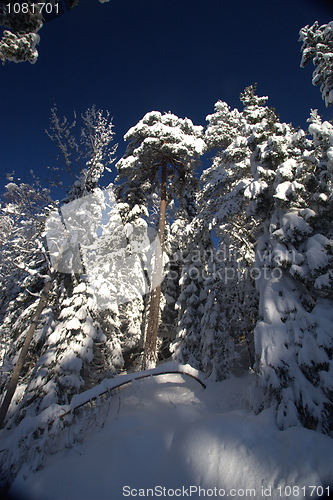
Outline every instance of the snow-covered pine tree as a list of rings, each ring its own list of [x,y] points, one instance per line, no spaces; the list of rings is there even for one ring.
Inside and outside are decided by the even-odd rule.
[[[158,236],[161,248],[156,252],[154,270],[152,277],[152,287],[150,301],[150,308],[145,345],[145,351],[143,363],[144,368],[155,364],[157,358],[156,347],[160,310],[160,302],[165,232],[166,209],[168,196],[180,198],[186,185],[192,180],[195,163],[206,147],[202,135],[202,127],[194,127],[190,119],[181,119],[170,113],[163,114],[155,111],[146,114],[143,119],[139,121],[137,125],[131,128],[125,136],[125,140],[129,142],[125,155],[117,164],[119,175],[118,180],[137,184],[148,196],[161,191],[160,202]]]
[[[320,27],[317,21],[311,26],[307,25],[300,30],[300,36],[299,40],[303,42],[302,49],[302,54],[301,67],[305,67],[311,59],[315,67],[312,80],[313,85],[317,85],[320,84],[320,90],[326,106],[327,107],[333,104],[333,21]]]

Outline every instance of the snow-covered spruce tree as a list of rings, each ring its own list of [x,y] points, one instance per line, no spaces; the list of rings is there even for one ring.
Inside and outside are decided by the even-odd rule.
[[[23,398],[15,412],[20,414],[20,418],[26,415],[33,415],[38,413],[53,404],[69,404],[73,394],[91,386],[91,380],[92,373],[91,364],[94,360],[95,343],[105,342],[106,338],[92,316],[94,311],[94,298],[91,288],[86,284],[82,282],[76,285],[72,283],[72,279],[67,285],[65,277],[60,283],[61,291],[57,298],[61,304],[61,309],[60,313],[49,327],[46,333],[46,337],[42,352],[35,366]],[[70,296],[67,286],[74,286]],[[54,310],[58,304],[53,304]]]
[[[193,168],[200,155],[204,151],[205,145],[202,135],[202,127],[194,127],[190,119],[181,119],[170,113],[163,114],[154,111],[146,114],[143,119],[139,121],[137,125],[131,128],[125,136],[125,140],[129,142],[125,155],[117,164],[119,172],[118,180],[133,183],[140,187],[148,196],[160,190],[160,201],[158,234],[159,243],[156,247],[154,269],[151,281],[150,309],[147,329],[143,367],[153,366],[157,358],[156,347],[159,316],[164,247],[167,200],[171,196],[180,199],[185,187],[193,176]]]
[[[188,185],[183,194],[182,198],[175,203],[173,199],[170,203],[170,214],[171,224],[167,225],[165,251],[167,259],[164,279],[162,283],[162,293],[163,303],[161,303],[161,322],[159,330],[159,338],[161,338],[164,347],[163,356],[169,357],[175,348],[169,345],[179,336],[179,319],[184,318],[179,305],[179,297],[181,293],[182,283],[184,279],[183,272],[184,263],[190,259],[188,257],[189,245],[194,243],[190,238],[190,227],[196,215],[196,204],[195,200],[197,191],[199,187],[198,179],[193,178],[192,185]]]
[[[201,333],[200,320],[203,314],[204,308],[204,301],[202,277],[202,264],[200,260],[193,262],[193,256],[190,251],[186,256],[183,256],[183,262],[182,273],[179,282],[181,291],[176,304],[176,309],[178,312],[178,321],[177,336],[175,341],[170,348],[174,358],[181,363],[187,363],[196,368],[201,369],[200,343],[201,337]]]
[[[113,136],[112,121],[93,108],[82,117],[85,125],[81,141],[86,147],[82,156],[87,159],[86,168],[78,172],[79,177],[76,181],[73,172],[71,154],[77,153],[76,160],[80,154],[66,121],[60,122],[53,109],[52,126],[53,137],[65,159],[65,166],[73,180],[72,187],[66,199],[73,201],[61,208],[61,216],[57,210],[47,217],[48,228],[53,227],[48,243],[54,238],[54,247],[50,250],[52,254],[52,263],[45,286],[51,287],[53,280],[56,294],[52,293],[50,299],[54,316],[52,321],[47,321],[49,328],[43,331],[44,344],[39,354],[44,358],[50,358],[49,351],[57,364],[61,359],[62,346],[56,343],[60,358],[55,354],[53,342],[48,342],[48,338],[57,326],[57,332],[68,332],[60,335],[64,342],[77,344],[75,338],[79,335],[75,328],[67,328],[68,319],[60,316],[61,306],[56,301],[65,302],[68,308],[73,292],[80,283],[80,275],[84,270],[83,254],[80,249],[80,242],[91,244],[92,232],[101,222],[104,206],[104,195],[99,196],[96,186],[105,166],[110,165],[110,160],[115,148],[109,145]],[[54,376],[50,370],[40,378],[38,367],[33,371],[34,366],[30,366],[27,375],[31,376],[30,383],[24,393],[18,393],[18,398],[15,403],[20,403],[16,412],[14,406],[10,413],[13,417],[21,419],[27,411],[31,414],[39,411],[41,400],[45,395],[44,389],[52,387],[50,382]],[[93,336],[96,340],[93,349],[94,357],[90,366],[92,372],[109,368],[109,362],[99,363],[96,369],[96,359],[100,357],[104,347],[96,348],[100,343],[99,327],[93,302],[89,298],[87,288],[83,282],[81,291],[85,312],[80,312],[82,323],[80,333],[89,344]],[[66,381],[73,380],[73,385],[66,388],[66,395],[73,394],[85,386],[74,382],[74,378],[68,377]],[[83,365],[79,358],[83,351],[73,349],[73,358],[78,358],[76,366]],[[38,385],[45,388],[39,392],[35,390],[35,376],[39,380]],[[96,331],[92,333],[90,326],[85,327],[86,322],[91,323],[94,316],[93,327]],[[57,396],[61,400],[62,387],[59,381]],[[45,303],[48,290],[43,290],[42,297]],[[37,327],[36,336],[40,327],[37,317],[34,323]],[[88,385],[88,376],[85,368],[84,382]],[[75,246],[71,246],[70,239],[77,241]],[[77,211],[71,205],[76,202]],[[67,232],[69,236],[69,241],[65,236]],[[89,222],[84,218],[89,215]],[[97,190],[97,196],[92,197]],[[51,395],[54,399],[54,390]],[[90,359],[90,354],[85,360]]]
[[[325,238],[332,240],[333,235],[332,226],[333,214],[332,210],[333,176],[333,127],[332,122],[323,122],[318,114],[317,110],[312,110],[308,121],[309,123],[309,132],[313,139],[314,153],[315,175],[312,170],[308,180],[313,182],[312,188],[314,191],[311,198],[311,207],[318,216],[312,219],[315,232],[320,233],[325,237],[318,236],[310,241],[309,250],[313,260],[309,265],[311,272],[311,281],[314,281],[314,285],[319,295],[326,298],[333,299],[332,290],[333,278],[331,248],[331,244]]]
[[[333,21],[327,24],[320,26],[317,20],[310,28],[309,24],[300,30],[300,39],[303,43],[301,50],[302,50],[302,54],[301,67],[305,67],[311,59],[315,67],[312,80],[313,85],[317,85],[320,84],[320,90],[326,106],[327,107],[333,104]]]
[[[97,383],[99,371],[100,376],[112,373],[123,367],[122,345],[126,329],[133,333],[133,322],[124,310],[124,301],[118,301],[119,297],[115,297],[114,284],[120,271],[117,267],[119,260],[129,258],[126,249],[126,230],[120,216],[120,205],[115,206],[114,190],[112,184],[103,191],[96,186],[105,169],[109,170],[117,145],[110,146],[114,134],[112,121],[107,111],[106,116],[93,106],[82,115],[83,126],[79,143],[70,130],[76,126],[75,120],[70,126],[65,117],[61,123],[54,108],[52,112],[51,129],[50,137],[57,145],[63,158],[66,169],[72,182],[72,186],[65,200],[70,208],[67,220],[80,244],[75,250],[80,260],[80,271],[85,271],[84,281],[89,282],[95,299],[92,314],[98,329],[101,328],[105,334],[105,342],[94,342],[94,357],[99,359],[99,368],[89,377]],[[79,166],[79,178],[75,180],[73,173]],[[82,167],[82,158],[87,159],[86,168]],[[63,211],[67,212],[65,204]]]
[[[312,113],[310,131],[314,136],[314,144],[309,141],[302,130],[297,131],[290,125],[279,123],[274,112],[263,105],[266,99],[255,96],[254,87],[248,87],[241,98],[245,106],[242,116],[243,124],[238,130],[236,139],[214,159],[213,166],[202,175],[209,180],[207,187],[203,185],[202,197],[207,196],[207,203],[202,203],[201,217],[212,213],[213,227],[221,242],[227,242],[227,249],[237,248],[237,255],[244,256],[251,274],[253,269],[260,298],[259,321],[254,331],[257,360],[255,367],[264,397],[260,402],[252,402],[258,410],[260,405],[275,404],[277,411],[277,423],[281,429],[300,422],[305,426],[329,432],[332,427],[332,353],[331,276],[332,259],[331,230],[331,146],[331,124],[322,124],[316,113]],[[255,268],[253,260],[255,243],[256,247]],[[235,290],[241,287],[233,283]]]
[[[221,273],[222,269],[219,261],[217,252],[212,252],[208,262],[208,269],[207,278],[204,284],[204,292],[207,296],[201,321],[201,337],[200,348],[202,363],[202,371],[214,380],[222,380],[228,377],[232,369],[235,357],[234,339],[230,335],[234,318],[232,312],[233,303],[229,300],[231,295],[227,293],[228,284],[226,278]],[[227,306],[225,303],[226,299],[228,302]],[[237,292],[237,288],[233,290]]]
[[[205,139],[209,150],[214,150],[221,151],[227,148],[241,131],[242,123],[241,114],[236,108],[232,110],[228,104],[219,100],[214,104],[214,113],[206,117],[208,124],[205,133]]]
[[[178,260],[179,251],[177,238],[173,231],[173,226],[167,219],[165,230],[164,258],[163,263],[163,269],[164,275],[161,287],[160,314],[160,321],[158,329],[157,347],[158,359],[164,359],[170,357],[170,353],[169,349],[171,341],[175,338],[177,321],[177,313],[175,306],[179,292],[180,264],[180,260]],[[149,309],[147,307],[147,317],[149,313]]]
[[[2,233],[0,266],[1,292],[1,335],[2,347],[1,360],[2,364],[1,391],[3,395],[0,413],[0,420],[2,425],[20,376],[23,365],[25,364],[25,375],[29,370],[27,366],[33,364],[34,356],[28,349],[32,339],[35,347],[38,343],[37,334],[34,335],[35,328],[44,299],[43,295],[39,295],[42,289],[50,285],[44,280],[49,273],[49,265],[46,248],[42,237],[45,221],[52,208],[48,190],[41,188],[37,182],[33,185],[11,182],[6,187],[4,199],[1,203],[1,222],[7,233]],[[46,313],[41,320],[41,325],[46,320]]]
[[[225,160],[225,156],[229,151],[234,153],[235,159],[241,154],[241,144],[235,143],[235,139],[240,135],[240,130],[243,124],[241,115],[237,109],[231,111],[229,106],[225,102],[218,101],[215,105],[215,113],[207,116],[208,124],[205,134],[205,138],[207,145],[209,151],[215,151],[212,166],[208,168],[204,171],[200,180],[202,187],[201,194],[198,198],[200,209],[198,218],[208,225],[210,231],[214,225],[214,218],[220,208],[222,200],[226,191],[224,186],[227,175],[222,165]],[[229,150],[227,148],[232,144]],[[230,158],[230,164],[233,159]],[[224,157],[219,156],[224,154]]]
[[[86,356],[84,350],[73,346],[73,358],[78,359],[76,366],[85,366],[81,384],[73,383],[72,394],[82,387],[86,387],[97,381],[99,372],[111,373],[118,364],[119,354],[110,355],[111,346],[118,352],[118,345],[101,333],[98,315],[101,309],[106,316],[107,305],[101,303],[104,297],[96,296],[96,268],[98,260],[94,253],[98,239],[98,232],[101,231],[101,253],[105,244],[106,235],[111,227],[110,206],[112,200],[98,187],[98,183],[104,172],[111,165],[117,145],[112,145],[114,133],[112,121],[108,112],[104,113],[93,106],[82,115],[83,128],[82,126],[79,142],[71,131],[77,123],[69,124],[66,118],[58,119],[56,107],[52,109],[51,123],[48,135],[55,142],[61,153],[66,171],[71,179],[72,184],[61,210],[61,218],[55,213],[55,220],[48,219],[49,228],[64,223],[64,229],[69,235],[66,251],[60,257],[57,287],[64,290],[59,300],[64,303],[68,316],[60,314],[56,327],[57,335],[64,338],[64,342],[76,346],[80,335],[82,345],[88,343],[91,350]],[[46,351],[43,356],[48,358],[47,352],[54,350],[53,341],[45,343]],[[78,328],[68,328],[70,310],[73,315],[73,321]],[[109,328],[115,325],[114,315],[109,314]],[[59,355],[62,360],[61,350],[65,348],[57,341]],[[92,361],[88,375],[87,361]],[[52,237],[52,231],[48,241],[50,245]],[[87,280],[92,283],[92,287],[88,287]],[[49,334],[53,340],[54,335],[50,330]],[[110,361],[112,357],[116,360],[114,364]],[[53,263],[58,259],[53,255]],[[70,239],[75,242],[72,247]],[[63,275],[64,271],[71,276]],[[80,293],[81,297],[73,295]],[[92,345],[92,339],[97,340]],[[86,361],[83,365],[81,358]],[[66,391],[70,394],[70,388]],[[104,219],[108,219],[107,224]]]
[[[226,244],[219,242],[216,249],[214,247],[208,262],[207,278],[204,283],[204,288],[207,299],[205,306],[205,313],[201,323],[202,339],[201,353],[202,357],[202,371],[215,380],[221,380],[228,377],[232,371],[242,372],[246,369],[253,366],[254,360],[253,330],[257,317],[258,299],[254,282],[253,263],[249,253],[245,254],[245,250],[236,239],[229,238]]]
[[[277,405],[277,422],[281,428],[295,423],[297,419],[309,427],[317,425],[323,429],[330,429],[329,416],[331,410],[330,353],[332,327],[330,317],[323,321],[318,320],[318,309],[327,315],[327,304],[318,304],[309,291],[313,290],[315,296],[330,286],[330,276],[328,272],[331,260],[323,257],[323,268],[317,263],[310,263],[315,270],[316,288],[310,283],[305,286],[305,278],[309,273],[302,269],[304,246],[309,250],[319,247],[326,256],[331,253],[331,244],[324,231],[312,239],[314,222],[320,220],[327,232],[327,224],[322,217],[312,217],[325,200],[332,199],[327,192],[331,182],[328,176],[331,144],[329,136],[330,125],[318,126],[317,140],[322,144],[316,148],[317,166],[314,162],[316,157],[303,131],[294,130],[290,125],[279,123],[274,112],[263,105],[266,99],[256,97],[253,87],[248,87],[241,98],[245,106],[242,116],[244,124],[234,143],[221,153],[210,171],[203,173],[217,178],[217,183],[210,182],[207,188],[214,192],[214,187],[223,181],[224,195],[216,212],[211,208],[214,203],[218,206],[217,196],[209,196],[215,201],[204,206],[214,214],[214,228],[221,241],[227,241],[227,248],[237,247],[237,254],[246,255],[249,261],[246,267],[253,266],[253,247],[256,242],[256,265],[252,270],[259,274],[256,280],[260,297],[259,315],[265,320],[258,323],[254,333],[256,353],[260,360],[255,365],[260,374],[259,379],[265,392],[266,400]],[[214,174],[214,168],[218,166],[222,167]],[[319,282],[324,289],[319,292]]]
[[[270,109],[264,106],[266,99],[255,96],[255,87],[248,87],[242,97],[246,111],[231,110],[226,103],[218,102],[215,106],[215,113],[206,117],[209,122],[206,133],[206,139],[211,149],[215,151],[212,166],[204,171],[201,178],[202,189],[198,197],[199,208],[198,219],[208,232],[213,230],[218,240],[215,267],[215,278],[210,278],[214,283],[214,299],[212,293],[210,301],[213,308],[220,307],[219,318],[225,317],[229,321],[220,321],[220,334],[229,345],[229,337],[237,343],[241,342],[247,344],[246,349],[253,350],[252,332],[256,319],[257,294],[253,277],[249,271],[254,261],[254,232],[259,223],[254,216],[252,208],[251,193],[254,174],[258,180],[256,151],[259,144],[267,138],[269,129],[276,118]],[[209,373],[216,373],[221,372],[218,366],[214,371],[211,366]],[[205,337],[209,344],[209,350],[214,349],[214,344]],[[257,182],[258,191],[260,191],[261,181]],[[229,348],[225,351],[234,356]],[[249,355],[249,366],[253,360]],[[216,350],[216,359],[220,356]],[[246,113],[251,116],[248,121]],[[209,289],[209,279],[206,284]],[[224,376],[229,375],[225,370]]]
[[[30,354],[33,359],[29,366],[25,365],[25,373],[8,414],[7,425],[15,425],[26,416],[34,416],[53,404],[68,404],[73,395],[96,384],[104,377],[115,374],[122,366],[123,360],[119,343],[114,333],[118,328],[118,318],[111,306],[106,310],[103,300],[111,299],[103,295],[106,285],[103,274],[99,276],[101,286],[96,290],[97,283],[92,273],[80,274],[77,266],[72,273],[65,273],[65,263],[60,261],[58,271],[53,278],[53,286],[48,298],[48,308],[44,309],[36,329]],[[92,257],[96,257],[96,267],[101,271],[98,265],[99,255],[95,256],[90,255],[96,247],[95,240],[89,245],[88,238],[95,232],[101,221],[101,215],[104,211],[104,192],[96,188],[93,194],[82,198],[75,203],[75,219],[78,225],[75,236],[74,224],[68,225],[68,214],[63,215],[70,232],[81,241],[82,246],[81,261],[83,266],[90,265]],[[55,233],[48,234],[53,217],[58,223],[60,220],[55,213],[48,216],[47,224],[49,248],[54,258],[54,249],[50,244],[50,239]],[[69,246],[67,257],[76,250]],[[82,229],[88,237],[84,239],[80,233]],[[84,219],[86,226],[81,225],[80,216]],[[89,200],[89,211],[85,208]],[[112,242],[115,236],[113,231]],[[64,226],[62,233],[66,231]],[[101,327],[105,328],[105,334]]]
[[[140,200],[136,198],[137,203],[132,207],[127,203],[115,198],[111,185],[103,194],[109,199],[109,212],[106,217],[105,208],[103,217],[108,220],[98,228],[101,233],[95,245],[84,249],[86,269],[89,281],[95,290],[95,294],[99,309],[98,317],[103,329],[113,344],[117,344],[120,355],[118,367],[124,366],[126,370],[130,368],[135,356],[140,349],[143,306],[143,296],[148,290],[145,273],[147,256],[145,250],[149,248],[150,243],[147,231],[147,224],[140,206]]]
[[[46,260],[42,258],[44,250],[40,242],[39,237],[43,230],[43,223],[46,216],[44,212],[51,208],[52,204],[48,190],[40,187],[38,182],[32,185],[14,182],[14,178],[10,176],[11,181],[5,186],[6,190],[2,197],[0,211],[0,222],[1,226],[0,247],[1,256],[0,265],[0,321],[6,313],[7,305],[20,290],[21,277],[35,276],[38,272],[33,270],[37,261],[45,266]]]
[[[144,340],[144,331],[145,315],[147,311],[149,279],[149,248],[154,235],[150,233],[148,206],[155,205],[150,196],[145,193],[141,186],[134,182],[122,182],[121,184],[114,187],[116,195],[117,207],[125,232],[127,248],[127,254],[130,259],[133,255],[140,267],[136,269],[131,268],[131,274],[136,273],[135,280],[138,285],[138,295],[118,306],[120,323],[119,334],[119,341],[122,347],[125,369],[137,367],[139,362],[139,356],[143,348]],[[140,284],[142,277],[148,289],[145,290],[144,282]]]
[[[332,227],[332,169],[330,155],[333,127],[326,121],[323,125],[317,114],[313,111],[309,131],[314,137],[313,143],[307,140],[303,131],[293,131],[289,126],[289,159],[281,163],[275,171],[275,175],[269,187],[272,196],[264,227],[264,232],[258,240],[257,251],[257,266],[261,273],[258,282],[260,293],[260,320],[255,329],[258,381],[263,391],[263,398],[253,404],[257,410],[269,404],[275,405],[277,425],[282,429],[298,424],[327,433],[332,433],[333,386],[332,353],[333,340],[332,289],[332,256],[333,252]]]
[[[258,239],[266,230],[267,220],[271,215],[274,208],[275,179],[287,174],[289,167],[301,157],[308,144],[303,132],[294,130],[291,126],[279,122],[273,110],[265,106],[266,97],[258,97],[255,93],[255,86],[247,87],[241,97],[244,107],[243,113],[233,112],[233,118],[228,121],[227,114],[221,116],[221,137],[225,128],[230,138],[230,123],[233,123],[234,137],[231,143],[227,137],[228,147],[217,152],[211,167],[202,174],[203,187],[199,200],[201,206],[199,217],[209,222],[209,230],[213,229],[219,240],[218,247],[218,255],[225,256],[225,260],[220,267],[221,277],[225,284],[220,283],[221,301],[225,308],[225,317],[228,318],[225,328],[229,328],[229,334],[236,342],[245,339],[249,350],[249,364],[253,365],[253,332],[257,319],[258,312],[257,305],[262,289],[255,286],[262,269],[255,259],[255,250]],[[297,185],[291,184],[290,191],[297,189]],[[214,119],[213,125],[215,132],[218,121]],[[288,185],[281,183],[280,190]],[[229,122],[224,128],[224,120]],[[256,354],[261,355],[260,348]]]
[[[203,370],[202,355],[202,332],[201,321],[204,314],[207,295],[205,287],[205,282],[207,279],[207,263],[212,250],[212,242],[209,233],[198,224],[194,217],[192,224],[187,224],[183,229],[181,234],[182,238],[182,244],[180,247],[181,271],[181,276],[179,281],[180,293],[176,303],[176,309],[178,313],[177,337],[171,346],[171,352],[173,352],[173,358],[182,363],[188,363],[199,370]]]

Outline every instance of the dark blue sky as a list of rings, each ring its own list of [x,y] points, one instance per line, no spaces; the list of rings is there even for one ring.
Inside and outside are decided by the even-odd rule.
[[[14,171],[23,180],[29,180],[28,172],[33,169],[43,180],[46,166],[54,164],[55,149],[43,130],[48,126],[51,106],[56,103],[61,114],[71,117],[75,109],[79,114],[93,104],[110,112],[114,117],[116,140],[119,144],[118,158],[124,153],[123,134],[150,110],[171,111],[179,116],[191,118],[195,124],[205,125],[205,116],[213,111],[214,104],[219,98],[240,109],[239,94],[248,85],[258,81],[258,94],[269,96],[268,104],[276,109],[282,120],[304,128],[311,108],[317,108],[325,119],[333,119],[333,109],[326,110],[319,89],[311,85],[312,65],[304,69],[300,68],[300,44],[297,39],[300,28],[317,20],[322,24],[333,20],[333,2],[314,0],[115,0],[102,4],[95,0],[81,0],[77,7],[55,20],[45,23],[40,32],[39,57],[35,65],[7,63],[0,70],[1,102],[0,155],[0,187],[5,183],[4,173]]]

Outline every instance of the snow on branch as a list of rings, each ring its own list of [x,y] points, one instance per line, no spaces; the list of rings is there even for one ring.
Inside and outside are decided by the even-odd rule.
[[[315,67],[312,80],[313,85],[317,85],[320,84],[320,90],[326,106],[327,107],[333,104],[333,21],[330,22],[319,27],[319,23],[316,21],[311,27],[308,25],[304,27],[300,30],[300,36],[299,40],[303,42],[302,49],[301,47],[302,54],[301,67],[305,67],[311,59]]]

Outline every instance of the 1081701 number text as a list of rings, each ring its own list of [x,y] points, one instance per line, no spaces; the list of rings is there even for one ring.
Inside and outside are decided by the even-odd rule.
[[[7,12],[9,14],[24,14],[33,13],[33,14],[38,12],[43,13],[43,10],[47,14],[53,14],[51,13],[59,14],[59,3],[43,2],[38,2],[30,4],[24,2],[22,3],[16,2],[6,4]]]
[[[296,498],[300,496],[304,497],[311,498],[311,497],[316,499],[322,497],[326,498],[330,496],[330,486],[324,487],[320,485],[318,486],[291,486],[285,485],[287,486],[281,486],[277,487],[278,492],[281,497],[286,499],[287,498]]]

